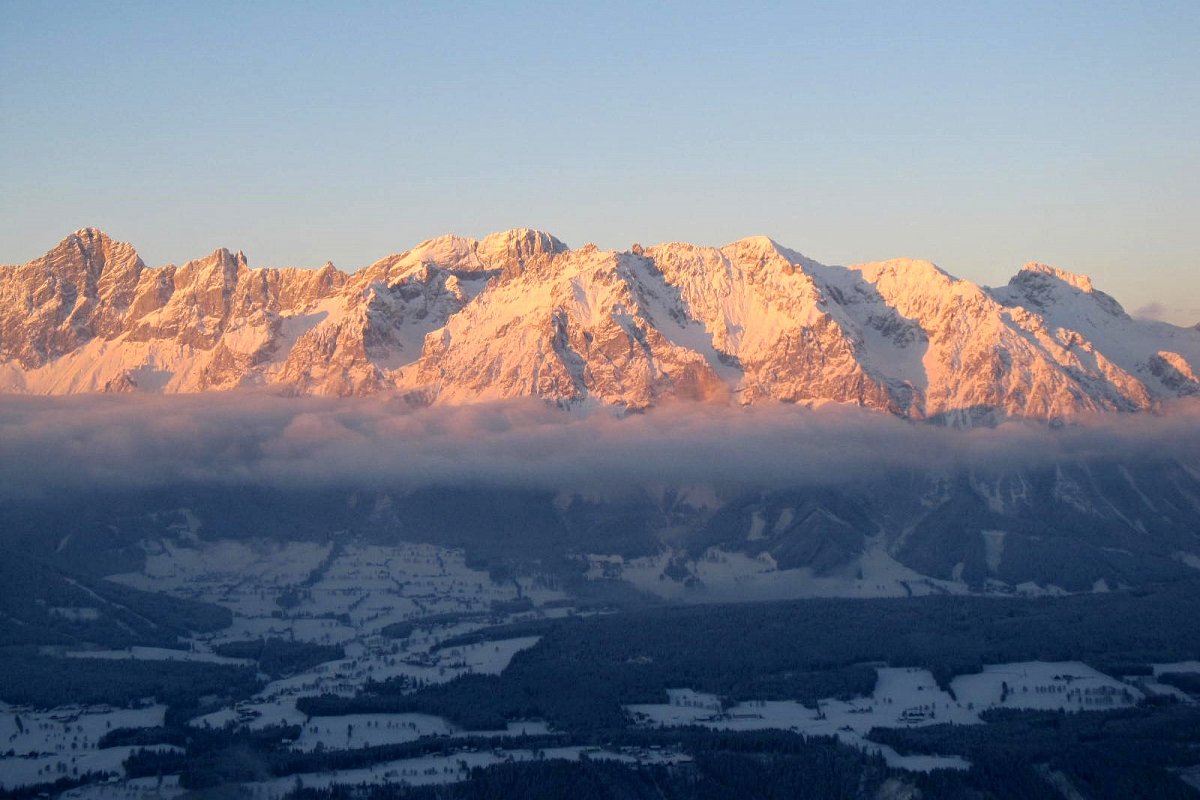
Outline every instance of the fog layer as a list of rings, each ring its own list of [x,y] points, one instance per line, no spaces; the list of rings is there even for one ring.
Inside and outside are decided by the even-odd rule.
[[[768,487],[835,482],[882,475],[899,468],[1020,467],[1065,460],[1171,458],[1194,461],[1200,451],[1200,402],[1179,403],[1160,414],[1111,414],[1080,418],[1063,427],[1010,421],[997,427],[960,430],[904,421],[879,413],[832,405],[811,409],[784,405],[733,408],[681,403],[619,418],[610,411],[564,412],[536,401],[413,409],[394,396],[359,399],[295,398],[246,392],[174,396],[0,397],[0,497],[19,498],[77,489],[141,488],[189,483],[255,485],[283,488],[344,485],[405,488],[442,484],[478,484],[555,489],[618,488],[649,484],[717,483]]]

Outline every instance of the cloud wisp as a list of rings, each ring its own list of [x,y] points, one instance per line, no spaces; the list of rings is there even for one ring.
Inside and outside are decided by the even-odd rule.
[[[80,490],[142,488],[187,484],[262,486],[289,489],[312,487],[416,488],[434,485],[472,485],[556,489],[619,489],[646,485],[712,483],[717,485],[773,487],[833,483],[883,476],[898,469],[1015,468],[1067,460],[1173,458],[1194,461],[1200,450],[1200,402],[1181,403],[1160,414],[1089,416],[1056,430],[1039,423],[1006,423],[994,428],[958,430],[900,420],[878,413],[832,405],[811,409],[783,405],[736,408],[677,403],[619,419],[608,412],[566,413],[535,401],[413,409],[394,396],[358,399],[290,398],[252,392],[201,395],[48,397],[0,396],[0,498],[19,499]]]
[[[1141,306],[1132,311],[1131,315],[1137,319],[1167,322],[1185,327],[1200,323],[1200,307],[1188,307],[1170,306],[1157,301],[1152,301]]]

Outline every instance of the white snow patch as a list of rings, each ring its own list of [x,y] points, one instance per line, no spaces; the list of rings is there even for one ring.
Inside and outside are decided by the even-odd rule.
[[[757,541],[765,538],[764,533],[766,526],[766,520],[762,510],[756,510],[752,512],[750,529],[746,538],[750,541]]]
[[[358,769],[296,775],[258,783],[245,784],[253,797],[267,799],[279,798],[291,792],[299,785],[309,788],[324,788],[335,785],[380,784],[423,785],[452,783],[465,780],[471,768],[488,766],[501,763],[539,760],[539,752],[542,759],[577,761],[582,755],[592,759],[612,760],[630,764],[675,763],[690,760],[687,756],[667,751],[648,751],[629,749],[618,751],[576,746],[572,747],[547,748],[541,751],[523,750],[501,750],[466,752],[385,762]]]
[[[981,531],[985,549],[985,561],[989,572],[994,574],[998,572],[1002,561],[1007,531],[989,530]]]
[[[981,673],[955,677],[950,686],[960,701],[970,703],[978,708],[993,707],[1077,711],[1132,706],[1144,697],[1142,692],[1079,662],[1027,662],[1021,663],[985,666]]]

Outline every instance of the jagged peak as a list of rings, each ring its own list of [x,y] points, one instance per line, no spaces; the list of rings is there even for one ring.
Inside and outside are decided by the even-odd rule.
[[[642,254],[645,255],[659,253],[690,253],[703,252],[720,254],[720,248],[679,241],[672,241],[655,244],[648,247],[642,247]]]
[[[457,247],[461,246],[472,247],[477,243],[477,240],[454,233],[446,233],[419,242],[412,250],[427,249],[435,249],[445,247]]]
[[[1032,262],[1023,266],[1004,289],[992,293],[1009,305],[1019,297],[1040,308],[1047,308],[1058,303],[1069,302],[1071,297],[1088,299],[1113,316],[1123,317],[1127,315],[1120,303],[1109,295],[1095,288],[1090,278],[1084,275],[1073,273],[1037,262]]]
[[[100,228],[86,227],[77,230],[66,237],[39,259],[30,263],[41,263],[47,266],[53,263],[68,264],[80,264],[89,273],[97,276],[114,267],[125,269],[139,269],[145,266],[132,244],[114,240]]]
[[[247,266],[247,261],[243,251],[240,250],[233,252],[224,247],[219,247],[212,252],[208,258],[203,260],[212,260],[222,264],[236,264],[240,266]]]
[[[772,250],[779,252],[782,248],[776,241],[765,235],[751,235],[729,243],[724,247],[739,247],[758,250]]]
[[[100,228],[92,227],[85,227],[77,230],[66,237],[50,252],[54,252],[66,248],[78,248],[86,252],[93,252],[98,250],[107,251],[119,248],[133,250],[132,245],[115,240]]]
[[[109,235],[101,229],[96,227],[84,227],[77,230],[67,238],[69,239],[73,237],[84,240],[95,240],[103,242],[108,241],[113,241]]]
[[[793,264],[800,264],[815,263],[801,253],[781,245],[773,239],[764,235],[753,235],[732,242],[720,248],[724,252],[734,252],[751,253],[761,256],[778,256]]]
[[[946,284],[965,283],[961,279],[954,277],[933,262],[927,260],[903,257],[850,266],[849,269],[860,272],[868,281],[875,283],[883,276],[890,276],[901,280],[930,281]]]
[[[1019,279],[1030,274],[1041,274],[1050,276],[1086,293],[1091,293],[1095,291],[1093,283],[1088,276],[1067,271],[1039,262],[1029,262],[1022,267],[1015,279]]]
[[[507,243],[518,243],[523,242],[536,245],[548,252],[562,252],[570,249],[566,244],[549,232],[540,229],[520,227],[504,231],[491,233],[478,242],[481,247],[486,244],[502,242]]]
[[[773,263],[779,266],[782,261],[784,273],[794,274],[798,266],[801,273],[807,274],[811,269],[824,266],[799,252],[783,246],[770,237],[763,235],[756,235],[737,240],[720,248],[720,252],[726,257],[736,262],[756,261],[760,265]]]
[[[421,242],[404,254],[404,260],[453,265],[464,265],[474,259],[475,250],[478,244],[477,240],[455,234],[445,234]]]
[[[431,265],[452,270],[470,272],[486,272],[503,270],[520,273],[528,259],[543,255],[553,256],[570,250],[563,242],[547,232],[529,228],[516,228],[511,230],[490,234],[481,240],[450,233],[422,241],[409,250],[382,258],[364,269],[362,273],[374,280],[390,274],[389,281],[422,265]]]
[[[588,245],[572,250],[547,232],[522,227],[473,239],[447,233],[347,276],[328,264],[316,270],[244,270],[245,255],[220,248],[205,257],[138,276],[139,260],[97,228],[82,228],[66,240],[68,246],[3,275],[20,298],[36,298],[36,314],[23,301],[0,310],[6,350],[24,372],[0,374],[17,391],[83,391],[118,384],[121,370],[152,355],[154,368],[172,372],[170,391],[189,391],[248,382],[286,383],[299,392],[359,393],[366,374],[374,387],[436,393],[451,385],[446,402],[533,393],[571,402],[583,395],[642,406],[670,386],[724,380],[741,401],[853,402],[922,418],[975,407],[1033,416],[1073,409],[1148,407],[1154,397],[1193,391],[1200,365],[1199,334],[1153,325],[1111,325],[1102,310],[1120,308],[1087,280],[1040,264],[1029,265],[1007,286],[992,290],[952,277],[930,261],[901,258],[848,267],[820,265],[762,235],[747,237],[718,248],[674,242],[621,252]],[[565,314],[578,323],[548,330],[543,309]],[[113,342],[126,334],[133,347],[122,353]],[[96,339],[107,362],[95,364]],[[79,352],[49,368],[58,355]]]
[[[432,264],[457,269],[479,268],[479,262],[475,252],[478,245],[478,240],[451,233],[424,240],[413,247],[404,251],[383,257],[369,266],[367,270],[390,269],[396,267],[405,269],[424,264]]]
[[[568,246],[548,232],[529,228],[516,228],[511,230],[490,234],[476,244],[476,253],[485,267],[493,269],[499,268],[508,269],[515,267],[517,272],[523,269],[528,259],[540,256],[554,256],[571,250]]]
[[[235,253],[224,247],[219,247],[205,257],[189,260],[179,267],[169,267],[174,269],[177,277],[199,274],[214,269],[224,275],[226,280],[235,280],[238,273],[250,271],[244,254],[240,250]]]

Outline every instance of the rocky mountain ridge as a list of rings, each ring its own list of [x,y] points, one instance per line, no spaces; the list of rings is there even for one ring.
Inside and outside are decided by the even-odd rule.
[[[147,267],[131,246],[90,228],[72,234],[44,256],[21,266],[0,268],[0,391],[51,394],[115,391],[192,392],[268,385],[295,394],[356,395],[398,390],[416,403],[460,403],[533,396],[562,405],[643,409],[673,398],[737,404],[838,402],[860,405],[910,418],[968,422],[1007,417],[1058,418],[1088,411],[1137,411],[1176,397],[1200,394],[1200,331],[1132,318],[1087,278],[1035,263],[1027,265],[1004,287],[988,288],[955,278],[927,261],[899,259],[847,267],[824,266],[764,237],[750,237],[719,248],[673,243],[619,252],[588,246],[573,250],[548,233],[523,228],[478,239],[441,236],[346,275],[328,264],[318,269],[250,268],[244,255],[223,249],[180,266]]]

